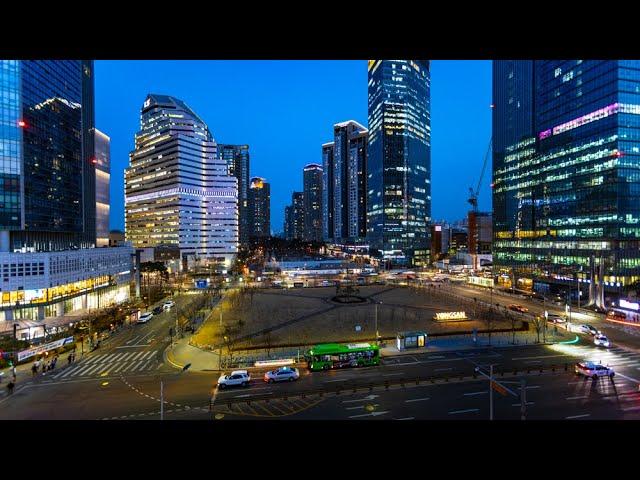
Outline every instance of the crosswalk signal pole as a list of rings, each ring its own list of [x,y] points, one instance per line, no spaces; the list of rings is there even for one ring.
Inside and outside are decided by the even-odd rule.
[[[490,421],[494,420],[493,419],[493,364],[491,364],[490,367],[490,381],[489,385],[490,405]]]

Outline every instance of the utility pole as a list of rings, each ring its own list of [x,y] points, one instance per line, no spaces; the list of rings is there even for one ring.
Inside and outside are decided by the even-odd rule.
[[[526,420],[526,406],[527,402],[526,397],[526,381],[523,377],[521,380],[521,420]]]
[[[489,420],[492,421],[493,419],[493,368],[493,364],[491,364],[490,367],[490,377],[489,386],[490,406],[490,415]]]

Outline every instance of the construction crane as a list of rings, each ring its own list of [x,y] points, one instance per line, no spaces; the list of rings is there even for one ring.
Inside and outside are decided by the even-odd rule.
[[[468,201],[472,206],[472,211],[477,213],[478,209],[478,198],[479,192],[483,178],[485,173],[488,160],[492,145],[492,138],[491,136],[489,143],[484,159],[480,177],[476,186],[475,190],[470,186],[469,191],[470,196]]]

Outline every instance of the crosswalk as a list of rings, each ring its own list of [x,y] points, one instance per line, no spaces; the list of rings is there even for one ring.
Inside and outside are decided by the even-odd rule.
[[[147,371],[157,369],[161,365],[160,360],[160,350],[145,351],[140,351],[112,353],[99,354],[81,361],[77,365],[68,367],[51,377],[56,380],[78,377],[89,377],[94,376],[99,377],[103,376]]]
[[[607,349],[581,345],[565,345],[563,346],[567,353],[583,358],[583,359],[601,363],[616,368],[628,368],[636,370],[640,370],[640,353],[627,350],[623,348],[616,346]],[[553,349],[559,349],[557,346]]]

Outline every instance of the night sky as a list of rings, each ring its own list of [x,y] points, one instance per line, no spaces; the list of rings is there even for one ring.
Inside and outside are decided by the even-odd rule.
[[[271,228],[274,233],[282,231],[284,206],[290,203],[292,190],[302,190],[302,167],[310,162],[321,163],[321,144],[332,140],[332,127],[334,123],[352,119],[367,126],[367,61],[124,61],[95,61],[96,85],[96,127],[111,137],[111,228],[124,230],[124,169],[128,164],[128,155],[134,146],[134,133],[138,131],[140,109],[147,93],[172,95],[184,101],[207,123],[217,143],[250,144],[251,176],[263,176],[271,183]],[[432,215],[434,219],[458,220],[468,211],[468,187],[476,186],[491,133],[491,61],[445,61],[432,61],[431,81],[432,177]],[[491,166],[489,162],[481,188],[479,206],[480,210],[490,210]]]

